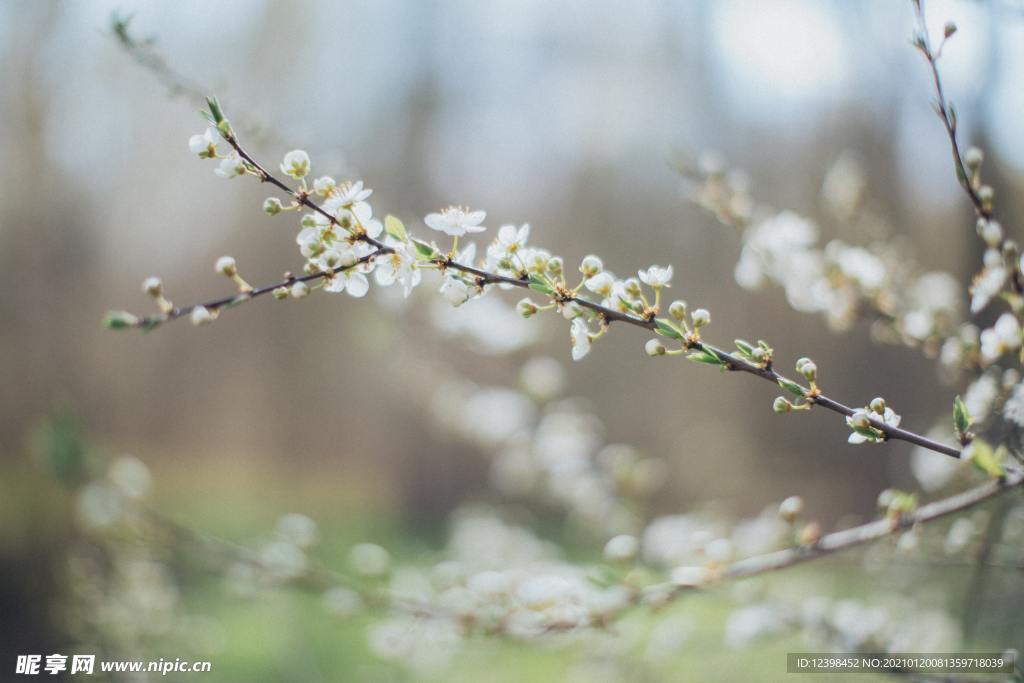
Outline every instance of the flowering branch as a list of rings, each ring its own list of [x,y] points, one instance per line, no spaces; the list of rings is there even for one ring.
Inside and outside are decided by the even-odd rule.
[[[824,535],[812,546],[787,549],[738,561],[730,565],[723,573],[723,577],[733,579],[743,578],[794,565],[819,557],[875,541],[922,524],[971,508],[1006,492],[1024,486],[1024,471],[1007,467],[1006,476],[988,481],[974,488],[925,505],[906,515],[893,515],[862,525]]]
[[[994,217],[992,205],[993,191],[991,187],[979,185],[980,179],[976,175],[984,156],[975,148],[962,153],[958,137],[958,119],[955,108],[946,98],[938,66],[942,48],[947,40],[955,34],[957,27],[952,22],[945,24],[943,41],[937,50],[933,50],[927,29],[922,0],[912,0],[918,25],[918,32],[914,40],[915,47],[921,52],[927,61],[934,85],[936,96],[934,106],[936,113],[942,121],[950,143],[957,179],[973,205],[978,217],[987,221]],[[1015,279],[1015,288],[1019,291],[1023,291],[1019,279]]]
[[[663,606],[690,590],[710,587],[718,583],[748,578],[784,569],[859,546],[869,544],[933,521],[974,507],[1024,485],[1024,470],[1008,468],[1003,476],[968,490],[919,507],[913,504],[913,497],[904,497],[901,502],[890,505],[883,518],[854,527],[822,535],[818,523],[807,524],[799,534],[798,545],[767,553],[748,557],[726,564],[711,563],[705,566],[683,566],[675,569],[669,582],[650,584],[631,594],[629,603],[622,607],[623,612],[629,605],[644,604]],[[780,506],[780,515],[789,516],[785,506],[793,499],[789,499]]]
[[[673,599],[686,590],[706,587],[717,582],[743,579],[780,570],[842,551],[874,542],[921,525],[971,508],[1024,485],[1024,470],[1008,469],[1003,477],[991,480],[971,489],[905,512],[894,505],[885,517],[862,525],[822,535],[816,523],[809,524],[801,534],[800,545],[742,559],[717,567],[682,567],[675,570],[672,582],[650,585],[635,599],[661,604]]]
[[[960,450],[899,427],[899,417],[883,405],[857,410],[825,395],[816,385],[816,366],[808,359],[800,359],[796,368],[809,383],[807,387],[778,373],[772,366],[772,349],[762,342],[756,347],[737,339],[738,353],[730,353],[701,339],[700,329],[710,323],[710,313],[698,308],[687,316],[686,303],[677,300],[669,306],[670,318],[659,318],[661,293],[671,279],[672,269],[654,266],[638,275],[654,292],[653,303],[645,296],[637,279],[616,282],[597,257],[587,256],[580,269],[584,279],[574,288],[567,284],[560,259],[540,250],[523,258],[528,227],[505,226],[499,235],[500,252],[488,256],[504,274],[471,266],[475,244],[458,253],[458,237],[469,232],[481,232],[484,213],[454,207],[427,217],[427,225],[454,237],[452,249],[445,254],[435,245],[410,238],[400,221],[388,216],[387,237],[380,237],[384,227],[373,216],[361,184],[337,186],[331,178],[319,178],[310,191],[304,178],[309,172],[309,157],[298,150],[287,154],[281,171],[301,181],[295,189],[271,173],[243,148],[215,98],[210,98],[208,116],[215,127],[189,142],[200,158],[221,158],[218,174],[227,177],[251,175],[280,189],[292,199],[287,208],[278,199],[268,199],[263,208],[271,215],[304,207],[315,212],[303,218],[299,242],[308,261],[304,277],[286,276],[285,281],[255,289],[242,279],[232,258],[218,260],[217,270],[235,281],[240,294],[201,304],[177,308],[163,297],[161,281],[150,277],[143,289],[156,298],[161,313],[140,318],[120,311],[107,316],[108,327],[150,329],[188,313],[196,325],[211,322],[221,311],[272,291],[277,298],[302,297],[310,293],[306,283],[314,280],[332,292],[347,289],[352,296],[362,296],[368,288],[363,274],[383,261],[375,276],[381,285],[401,282],[407,293],[420,281],[420,268],[457,272],[441,287],[454,289],[455,298],[445,294],[456,305],[484,292],[486,286],[496,284],[533,290],[547,296],[550,303],[540,306],[525,298],[517,307],[525,317],[555,307],[571,320],[574,359],[587,355],[592,341],[603,335],[614,321],[646,329],[679,343],[679,348],[670,350],[654,338],[645,346],[649,356],[686,354],[690,360],[750,374],[778,385],[802,401],[796,405],[780,397],[774,404],[778,413],[817,405],[847,417],[852,442],[902,440],[953,457],[960,457]],[[214,130],[233,148],[226,157],[217,153]],[[600,304],[579,294],[583,287],[605,296]],[[597,320],[601,331],[591,334],[586,317]],[[323,206],[310,198],[314,192],[328,198]]]

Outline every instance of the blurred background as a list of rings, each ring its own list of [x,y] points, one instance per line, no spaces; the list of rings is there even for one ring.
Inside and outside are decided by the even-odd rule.
[[[454,203],[488,210],[487,225],[530,222],[531,240],[575,262],[593,251],[616,273],[669,262],[675,266],[672,294],[713,312],[710,339],[763,338],[774,344],[781,367],[812,354],[829,393],[860,405],[882,392],[910,427],[925,431],[947,411],[952,393],[919,350],[874,344],[866,325],[837,337],[821,319],[792,311],[778,288],[748,293],[732,280],[740,240],[689,201],[672,159],[714,149],[747,174],[757,199],[817,219],[825,236],[859,244],[870,236],[841,233],[821,207],[822,179],[844,154],[860,162],[871,204],[928,269],[947,269],[967,283],[981,257],[971,212],[956,185],[924,62],[908,44],[914,21],[910,2],[791,0],[606,3],[578,2],[104,2],[8,2],[0,5],[0,68],[3,72],[0,190],[0,450],[0,567],[7,652],[57,651],[68,636],[59,596],[69,591],[61,560],[75,534],[69,500],[30,457],[39,425],[51,414],[70,415],[91,448],[134,455],[153,472],[153,505],[170,517],[238,541],[261,532],[285,512],[302,512],[333,530],[336,546],[382,536],[414,557],[442,544],[451,512],[467,502],[495,500],[487,460],[473,441],[444,426],[445,386],[516,386],[526,360],[548,355],[563,365],[565,395],[584,397],[608,441],[626,443],[662,463],[666,483],[651,500],[648,516],[711,506],[732,515],[752,515],[789,494],[804,496],[810,516],[828,524],[873,515],[876,493],[887,486],[914,488],[905,444],[867,449],[847,445],[843,421],[823,411],[778,420],[771,412],[772,388],[689,364],[644,362],[642,334],[617,328],[581,363],[570,362],[567,327],[552,316],[523,322],[499,307],[438,312],[433,281],[406,302],[374,289],[366,300],[321,295],[287,305],[264,300],[231,311],[206,330],[179,323],[150,334],[110,333],[99,324],[107,308],[148,311],[141,279],[159,274],[170,299],[183,304],[229,293],[212,263],[230,253],[254,285],[301,267],[292,221],[260,212],[266,189],[253,182],[221,180],[187,151],[187,137],[204,129],[196,101],[135,62],[110,35],[111,12],[134,15],[131,25],[187,83],[215,92],[235,124],[251,130],[250,150],[272,167],[289,148],[309,150],[315,173],[367,182],[377,214],[394,213],[419,232],[424,214]],[[960,26],[941,63],[966,139],[985,148],[987,178],[996,188],[1003,225],[1013,231],[1023,217],[1024,5],[995,0],[928,3],[934,32],[948,19]],[[298,608],[277,605],[264,614],[278,617]]]

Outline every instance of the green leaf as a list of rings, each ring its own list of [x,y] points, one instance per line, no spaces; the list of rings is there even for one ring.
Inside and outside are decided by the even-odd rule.
[[[529,288],[547,295],[551,295],[554,291],[547,279],[532,273],[529,277]]]
[[[107,329],[118,330],[128,329],[137,325],[139,321],[136,316],[125,311],[109,311],[104,318],[103,324]]]
[[[655,331],[659,334],[666,337],[677,340],[681,340],[684,338],[682,332],[670,321],[664,318],[657,318],[655,321]]]
[[[805,397],[807,391],[801,385],[781,376],[778,380],[779,386],[785,390],[798,397]]]
[[[753,360],[753,346],[747,341],[740,339],[736,339],[734,342],[737,348],[744,357],[750,360]]]
[[[970,461],[972,466],[988,476],[994,478],[1002,477],[1004,473],[1002,462],[1006,455],[1006,451],[1005,447],[1001,446],[994,452],[988,443],[980,439],[975,439],[970,446]]]
[[[385,216],[384,225],[386,233],[399,241],[406,242],[408,239],[408,235],[404,226],[401,220],[389,214]]]
[[[420,260],[429,260],[435,257],[437,250],[431,245],[414,239],[412,240],[418,256]]]
[[[954,420],[954,425],[957,435],[963,435],[969,430],[971,423],[971,418],[967,409],[959,395],[957,395],[954,400],[953,416]]]
[[[206,100],[212,120],[215,124],[219,124],[225,120],[221,107],[218,100],[215,96],[208,96]]]
[[[688,354],[687,358],[692,361],[706,364],[719,366],[723,364],[722,360],[715,354],[710,352],[705,349],[701,349],[701,350]]]

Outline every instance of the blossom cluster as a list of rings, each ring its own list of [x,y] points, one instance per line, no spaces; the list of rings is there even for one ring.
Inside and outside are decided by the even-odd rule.
[[[280,172],[298,182],[287,204],[273,196],[262,204],[267,215],[298,212],[300,227],[296,240],[305,262],[304,273],[320,279],[311,286],[305,278],[274,290],[277,298],[304,298],[315,288],[362,298],[370,289],[370,273],[379,287],[400,285],[406,298],[422,280],[423,270],[438,270],[441,276],[440,294],[454,307],[485,294],[490,287],[527,286],[547,297],[547,302],[538,304],[526,297],[516,307],[525,318],[545,310],[557,310],[569,323],[572,359],[581,361],[607,329],[610,313],[648,322],[660,312],[662,291],[670,286],[674,267],[651,266],[630,277],[617,278],[596,255],[585,256],[579,268],[581,279],[573,286],[561,258],[542,248],[529,244],[530,225],[502,225],[478,260],[476,243],[459,244],[460,237],[485,232],[486,212],[453,205],[423,217],[425,227],[452,238],[451,247],[412,238],[401,221],[392,216],[377,219],[368,200],[373,192],[360,181],[338,182],[329,176],[313,177],[310,156],[302,149],[287,152],[280,166]],[[219,160],[215,173],[226,178],[250,175],[266,181],[270,174],[243,155],[228,124],[211,100],[215,125],[190,139],[189,148],[198,158]],[[236,279],[243,294],[251,290],[238,275],[233,259],[225,269],[220,261],[216,270]],[[205,324],[217,316],[202,305],[192,310],[193,323]],[[694,330],[708,323],[710,315],[700,308],[692,313]],[[670,309],[681,322],[686,315],[686,302],[676,301]],[[166,299],[159,306],[166,315],[175,309]],[[230,152],[221,153],[218,137],[230,145]]]
[[[923,346],[934,355],[942,341],[954,331],[962,316],[961,289],[955,278],[944,271],[923,271],[897,242],[878,240],[860,247],[835,238],[820,246],[822,231],[815,221],[791,211],[778,211],[757,203],[750,195],[746,177],[728,169],[717,155],[711,154],[681,169],[687,178],[691,200],[740,233],[743,246],[734,273],[737,283],[751,291],[771,282],[784,288],[788,302],[796,311],[823,314],[834,329],[845,330],[864,315],[871,319],[880,338]],[[882,218],[864,209],[865,178],[860,166],[850,155],[842,156],[826,176],[821,194],[834,219],[853,231],[874,234],[885,230]]]

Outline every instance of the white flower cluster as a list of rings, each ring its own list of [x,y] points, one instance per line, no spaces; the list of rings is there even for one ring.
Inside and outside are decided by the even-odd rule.
[[[863,248],[836,239],[819,248],[820,231],[814,222],[791,211],[778,212],[762,206],[755,207],[746,189],[747,181],[736,173],[724,173],[719,165],[690,172],[690,195],[697,204],[715,214],[718,220],[739,230],[744,244],[734,272],[737,283],[748,289],[757,289],[769,282],[784,287],[789,304],[800,312],[824,314],[834,330],[847,330],[861,314],[873,317],[887,333],[879,336],[911,344],[925,344],[928,349],[950,334],[961,316],[961,290],[955,278],[944,272],[919,272],[912,260],[893,243],[876,243]],[[851,222],[863,203],[864,179],[853,159],[847,155],[840,158],[827,177],[822,190],[824,201],[839,221]],[[872,224],[871,230],[876,233],[879,226]]]
[[[482,387],[463,381],[441,381],[432,400],[439,422],[491,455],[490,478],[496,490],[514,500],[527,498],[555,505],[569,513],[572,522],[601,536],[635,531],[640,523],[633,510],[638,502],[653,493],[664,481],[664,464],[659,460],[643,456],[628,445],[605,443],[603,423],[578,400],[560,399],[562,367],[552,359],[538,356],[524,366],[522,392],[508,387]]]
[[[731,525],[720,519],[697,514],[680,514],[656,518],[648,524],[642,535],[641,553],[645,563],[670,570],[671,582],[681,586],[697,586],[714,577],[717,569],[736,559],[771,552],[787,544],[787,532],[791,529],[778,508],[767,508],[759,515]]]
[[[391,585],[391,593],[399,603],[410,600],[430,607],[445,631],[461,638],[471,632],[498,633],[521,638],[531,638],[555,631],[573,631],[600,623],[606,616],[617,613],[629,605],[634,596],[622,586],[602,588],[589,579],[589,569],[557,560],[557,548],[540,540],[526,529],[507,524],[490,512],[466,510],[456,515],[445,559],[428,572],[410,571],[396,576]],[[378,654],[390,658],[399,658],[416,644],[410,641],[393,648],[377,648]],[[371,635],[371,643],[382,634]]]
[[[881,430],[873,426],[871,420],[877,420],[890,427],[898,427],[901,421],[901,416],[895,413],[886,403],[881,397],[872,400],[869,406],[855,411],[852,415],[846,418],[846,422],[851,431],[847,441],[852,444],[877,443],[884,441],[885,435]]]
[[[851,599],[834,600],[818,595],[802,599],[795,606],[787,602],[766,600],[741,607],[732,613],[726,623],[724,638],[727,645],[734,648],[748,647],[760,639],[791,631],[800,631],[806,641],[818,647],[839,652],[896,652],[955,651],[961,643],[961,633],[956,621],[944,612],[932,610],[920,611],[906,598],[895,595],[877,604]]]
[[[604,334],[610,319],[600,308],[649,322],[659,313],[662,290],[670,286],[674,268],[654,266],[638,271],[636,277],[617,279],[596,256],[586,256],[580,268],[583,278],[574,288],[567,283],[561,258],[552,255],[548,250],[529,245],[530,225],[502,225],[478,266],[476,244],[468,244],[459,249],[459,237],[485,231],[486,212],[455,205],[424,217],[425,226],[454,239],[449,250],[411,238],[400,221],[389,215],[383,222],[375,217],[368,199],[373,192],[360,182],[339,183],[327,175],[306,183],[313,169],[308,153],[297,149],[287,153],[279,167],[282,173],[300,182],[288,206],[275,197],[264,200],[263,210],[270,215],[303,211],[296,241],[305,260],[305,274],[320,281],[311,286],[307,277],[273,293],[279,298],[304,298],[315,288],[362,298],[368,293],[370,272],[379,286],[400,285],[406,298],[421,281],[424,268],[442,271],[441,295],[454,307],[483,294],[493,284],[505,289],[526,284],[549,298],[543,305],[524,298],[516,308],[525,318],[544,310],[557,309],[570,323],[570,337],[573,360],[580,360],[588,354],[594,341]],[[226,156],[218,152],[218,128],[211,128],[189,140],[190,150],[202,159],[221,159],[218,174],[229,178],[249,174],[266,180],[267,173],[243,154],[230,134],[223,137],[233,148]],[[200,325],[214,320],[215,314],[197,305],[192,320]],[[699,328],[710,317],[701,309],[693,324]],[[599,304],[580,298],[583,289],[597,297]]]

